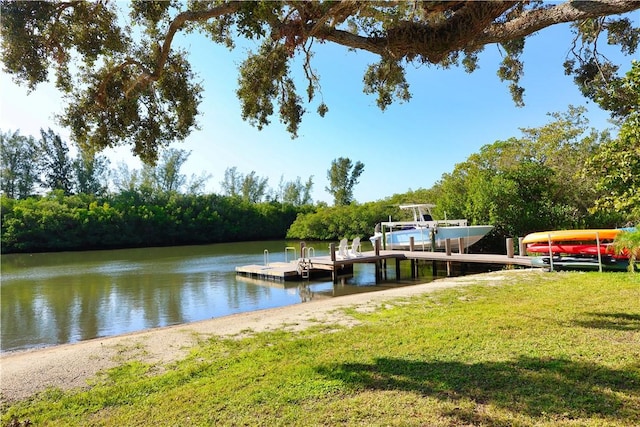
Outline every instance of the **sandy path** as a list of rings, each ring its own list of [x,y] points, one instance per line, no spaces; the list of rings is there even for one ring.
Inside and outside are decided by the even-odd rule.
[[[87,386],[87,381],[101,371],[131,360],[162,364],[180,359],[200,340],[213,336],[242,336],[251,331],[259,332],[283,328],[297,330],[321,322],[345,325],[353,325],[355,321],[337,309],[347,307],[354,307],[360,310],[371,310],[391,300],[472,283],[492,282],[497,283],[505,280],[506,276],[529,270],[512,270],[464,277],[443,279],[430,283],[309,302],[285,307],[238,314],[186,324],[154,329],[128,334],[51,347],[43,349],[0,354],[0,401],[4,404],[27,398],[49,387],[59,387],[65,389]]]

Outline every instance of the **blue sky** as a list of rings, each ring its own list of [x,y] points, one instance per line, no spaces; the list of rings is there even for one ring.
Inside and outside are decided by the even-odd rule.
[[[243,175],[255,171],[258,176],[268,178],[270,187],[277,188],[281,178],[288,182],[300,177],[303,182],[313,175],[313,200],[332,203],[332,197],[324,190],[328,183],[326,176],[332,160],[342,156],[366,165],[353,194],[358,203],[379,200],[397,193],[429,187],[483,145],[521,135],[520,128],[539,127],[549,122],[548,112],[565,112],[569,105],[584,105],[592,127],[602,130],[610,127],[608,114],[581,96],[571,77],[564,75],[562,64],[568,52],[572,38],[568,25],[557,25],[527,39],[524,57],[525,75],[521,82],[525,89],[525,107],[515,107],[506,84],[495,75],[502,56],[497,46],[488,46],[480,56],[479,69],[469,75],[461,68],[444,69],[409,65],[408,80],[413,97],[409,102],[393,104],[384,111],[377,109],[375,96],[362,93],[362,78],[368,64],[375,62],[377,58],[366,52],[348,50],[340,46],[316,43],[313,65],[321,79],[322,95],[330,110],[323,119],[316,114],[317,101],[308,106],[297,139],[292,140],[276,116],[269,126],[260,131],[241,119],[239,102],[234,95],[237,85],[237,68],[243,56],[243,47],[231,52],[194,34],[178,39],[189,51],[194,69],[199,75],[205,90],[198,120],[201,129],[194,132],[183,142],[171,146],[192,152],[182,171],[188,175],[211,174],[206,191],[219,193],[225,169],[234,166]],[[62,109],[61,98],[52,85],[42,85],[29,95],[26,89],[12,83],[10,76],[3,72],[0,76],[0,128],[3,132],[19,130],[21,134],[39,137],[39,128],[51,128],[68,141],[68,132],[54,122],[53,115]],[[106,151],[113,169],[120,161],[139,169],[140,164],[127,147]],[[612,53],[609,57],[621,59],[622,70],[630,69],[631,58]],[[297,84],[301,94],[305,94],[306,80],[298,79]]]

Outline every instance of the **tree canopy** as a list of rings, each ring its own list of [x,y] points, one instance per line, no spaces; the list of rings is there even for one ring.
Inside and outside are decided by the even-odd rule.
[[[1,59],[7,72],[31,89],[55,76],[56,85],[66,95],[66,105],[59,122],[70,129],[74,143],[98,149],[129,143],[144,161],[156,161],[159,148],[187,137],[197,126],[196,119],[203,89],[189,63],[187,53],[173,45],[177,32],[201,32],[214,42],[233,48],[237,39],[244,38],[260,44],[256,52],[249,52],[239,68],[238,96],[242,107],[242,117],[261,129],[276,114],[294,138],[306,110],[304,102],[313,103],[320,90],[320,78],[313,66],[314,43],[335,43],[346,48],[371,52],[379,57],[379,62],[370,65],[363,78],[365,93],[377,95],[377,105],[383,109],[395,101],[408,101],[411,96],[404,69],[414,64],[446,68],[461,66],[470,73],[477,68],[478,56],[487,45],[500,44],[504,57],[498,71],[499,78],[508,82],[515,104],[522,105],[524,89],[519,84],[525,70],[521,59],[527,37],[555,24],[570,23],[575,35],[564,67],[588,98],[601,101],[618,80],[618,67],[598,51],[599,41],[619,46],[623,54],[634,55],[640,39],[640,31],[625,14],[640,9],[640,2],[619,0],[548,2],[534,1],[388,1],[225,1],[151,2],[139,0],[128,3],[128,16],[118,10],[125,4],[113,1],[85,2],[1,1],[2,25]],[[305,101],[293,77],[291,67],[298,56],[306,78]],[[321,99],[315,108],[322,117],[329,109]],[[629,106],[616,104],[614,114],[626,115]]]

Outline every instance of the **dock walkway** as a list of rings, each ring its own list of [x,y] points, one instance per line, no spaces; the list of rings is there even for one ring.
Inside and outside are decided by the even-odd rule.
[[[513,256],[493,254],[473,254],[436,252],[387,250],[361,252],[356,256],[344,257],[327,255],[302,258],[288,262],[275,262],[262,265],[250,265],[236,267],[236,273],[245,276],[270,280],[298,280],[317,275],[331,275],[334,281],[340,273],[352,271],[353,265],[365,263],[375,264],[381,268],[383,262],[390,260],[396,262],[396,271],[399,272],[399,262],[407,260],[414,262],[419,260],[441,262],[447,263],[447,268],[452,263],[465,263],[498,264],[498,265],[532,267],[531,257],[521,256]]]

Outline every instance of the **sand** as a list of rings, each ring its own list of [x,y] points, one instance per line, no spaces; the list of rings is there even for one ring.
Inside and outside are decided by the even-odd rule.
[[[472,283],[501,283],[511,275],[530,270],[511,270],[463,277],[442,279],[429,283],[302,303],[290,306],[244,313],[185,324],[153,329],[117,336],[101,338],[40,349],[0,354],[0,403],[7,404],[28,398],[51,387],[65,389],[88,387],[87,381],[106,369],[134,360],[161,365],[178,360],[186,356],[190,349],[204,339],[215,336],[242,337],[254,333],[279,329],[298,330],[320,323],[336,324],[350,326],[356,324],[355,320],[344,313],[343,308],[350,307],[360,310],[371,311],[404,298],[446,288],[462,286]]]

